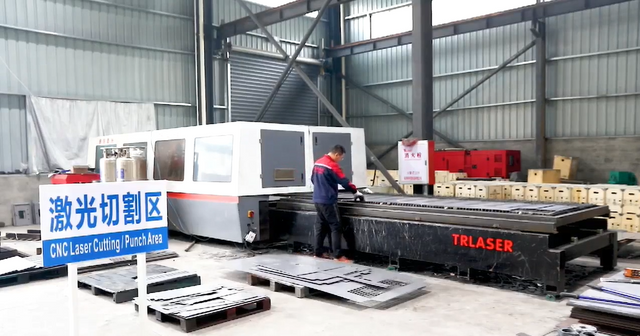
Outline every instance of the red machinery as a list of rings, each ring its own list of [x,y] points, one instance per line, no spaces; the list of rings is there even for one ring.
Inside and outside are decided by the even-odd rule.
[[[436,151],[434,157],[434,170],[447,170],[451,172],[463,172],[467,173],[468,177],[478,178],[495,177],[509,178],[510,173],[521,171],[520,151],[514,150],[449,150],[445,151]]]
[[[51,184],[67,184],[88,183],[92,183],[100,180],[100,174],[89,173],[79,174],[67,173],[69,174],[56,174],[51,177]]]

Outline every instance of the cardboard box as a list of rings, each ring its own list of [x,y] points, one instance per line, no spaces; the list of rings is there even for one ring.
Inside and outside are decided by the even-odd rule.
[[[554,188],[554,202],[563,203],[568,203],[572,202],[571,197],[572,189],[574,189],[570,186],[564,185],[560,185]]]
[[[556,183],[560,183],[560,171],[553,169],[530,169],[528,172],[528,178],[527,182],[530,183],[539,184],[552,183],[550,184]]]
[[[622,215],[617,213],[611,213],[610,216],[607,221],[608,223],[608,229],[613,230],[621,230],[622,228]]]
[[[476,185],[474,184],[465,184],[465,189],[463,198],[464,197],[471,198],[475,198],[476,196]]]
[[[467,197],[466,188],[466,183],[457,183],[455,186],[455,197],[461,198],[465,198]]]
[[[435,173],[435,182],[438,183],[444,183],[449,182],[449,178],[450,172],[445,170],[436,170]]]
[[[560,170],[560,178],[565,179],[571,180],[576,179],[577,173],[577,166],[578,162],[577,158],[555,155],[553,163],[553,169]]]
[[[624,207],[617,205],[608,205],[611,214],[612,213],[616,213],[621,215],[625,213],[624,211]],[[632,210],[634,210],[633,208]]]
[[[467,177],[467,173],[465,172],[459,172],[455,173],[449,173],[448,180],[451,181],[455,181],[461,178],[465,178]]]
[[[640,218],[638,215],[634,214],[628,214],[622,216],[622,220],[621,227],[624,231],[635,233],[639,232],[640,228]]]
[[[573,203],[577,203],[584,204],[588,203],[588,188],[585,186],[580,185],[576,185],[572,187],[571,194],[571,202]]]
[[[631,214],[640,215],[640,206],[636,205],[625,205],[620,207],[621,209],[620,213],[623,214]],[[616,206],[609,206],[611,212],[612,210],[613,212],[612,208]]]
[[[476,187],[476,198],[488,199],[499,200],[503,200],[503,186],[499,185],[491,184],[477,184]]]
[[[621,188],[617,188],[613,187],[615,188],[607,188],[606,192],[605,193],[605,200],[607,205],[622,205],[623,200],[623,196],[624,190]]]
[[[511,199],[516,200],[521,200],[521,201],[525,200],[525,190],[527,186],[525,185],[513,185],[511,191]]]
[[[550,186],[544,185],[546,186],[541,186],[539,192],[539,200],[542,202],[549,202],[551,203],[555,201],[554,192],[555,187],[554,186]]]
[[[640,190],[636,188],[628,188],[623,191],[623,205],[633,205],[640,206]]]
[[[529,201],[536,202],[540,200],[540,191],[541,187],[537,185],[528,185],[525,189],[525,200]]]
[[[442,183],[440,184],[435,184],[434,187],[434,195],[440,197],[454,197],[455,195],[455,185],[450,183]]]
[[[606,193],[607,189],[605,188],[593,187],[588,189],[588,199],[587,203],[591,204],[602,205],[606,205]]]

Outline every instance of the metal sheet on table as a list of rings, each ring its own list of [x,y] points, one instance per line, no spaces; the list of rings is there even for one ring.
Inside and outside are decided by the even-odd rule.
[[[407,207],[452,209],[489,212],[536,215],[543,216],[558,216],[597,207],[597,205],[587,204],[559,203],[532,203],[517,201],[503,201],[468,199],[447,198],[427,197],[413,197],[389,195],[377,195],[367,195],[365,204],[395,205]],[[349,198],[341,198],[341,203],[349,203],[354,201],[351,195]],[[290,199],[306,199],[306,197],[299,197],[295,196]]]
[[[319,259],[302,256],[286,255],[264,255],[246,259],[228,261],[229,265],[234,269],[252,274],[259,277],[291,285],[311,288],[347,299],[363,305],[375,305],[393,299],[398,298],[426,287],[426,283],[422,280],[412,276],[400,273],[357,265],[351,265],[328,260]],[[387,288],[373,286],[345,279],[326,285],[319,285],[305,280],[300,277],[283,276],[257,269],[261,266],[276,269],[288,274],[300,273],[310,269],[317,269],[317,277],[321,278],[329,276],[355,274],[359,277],[370,282],[384,284]],[[323,274],[324,269],[331,274]],[[366,274],[361,273],[363,269],[367,270]],[[310,279],[311,273],[304,276]]]
[[[0,260],[0,275],[2,275],[20,271],[22,271],[34,268],[38,265],[24,258],[17,256],[3,260]]]
[[[552,216],[564,213],[574,212],[594,207],[594,205],[588,204],[578,204],[532,203],[513,201],[470,200],[466,199],[444,198],[419,197],[385,196],[376,196],[374,195],[367,198],[367,202],[373,202],[399,204],[408,206],[448,208],[465,209],[488,212],[500,212],[517,213],[524,212]]]

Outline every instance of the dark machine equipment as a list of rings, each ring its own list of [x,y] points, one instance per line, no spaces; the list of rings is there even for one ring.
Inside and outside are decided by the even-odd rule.
[[[399,260],[400,258],[456,266],[461,271],[482,270],[517,276],[543,282],[548,293],[562,293],[565,289],[565,266],[568,261],[590,254],[599,256],[601,266],[609,271],[617,265],[617,234],[607,230],[607,221],[601,216],[608,216],[609,207],[586,204],[550,204],[507,201],[496,201],[392,195],[368,195],[365,202],[356,202],[351,198],[342,199],[338,204],[343,224],[353,226],[356,236],[358,251],[386,256]],[[314,206],[309,195],[285,197],[270,204],[270,225],[283,231],[277,233],[293,242],[313,244],[313,225],[316,219]]]

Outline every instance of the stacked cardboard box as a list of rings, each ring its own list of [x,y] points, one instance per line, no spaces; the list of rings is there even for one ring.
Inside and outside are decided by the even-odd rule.
[[[583,185],[552,183],[521,183],[501,181],[454,181],[445,183],[439,183],[435,185],[435,195],[441,197],[474,198],[502,200],[510,200],[557,203],[575,203],[605,205],[609,206],[611,214],[608,220],[610,229],[619,230],[635,233],[640,232],[640,186],[613,185],[607,184]]]
[[[397,193],[395,189],[392,188],[391,183],[387,179],[380,171],[372,170],[367,170],[367,179],[368,185],[372,191],[379,193],[387,193],[392,194]],[[413,195],[413,185],[401,185],[405,194]],[[398,170],[388,170],[390,175],[398,182],[399,178],[399,174]]]

